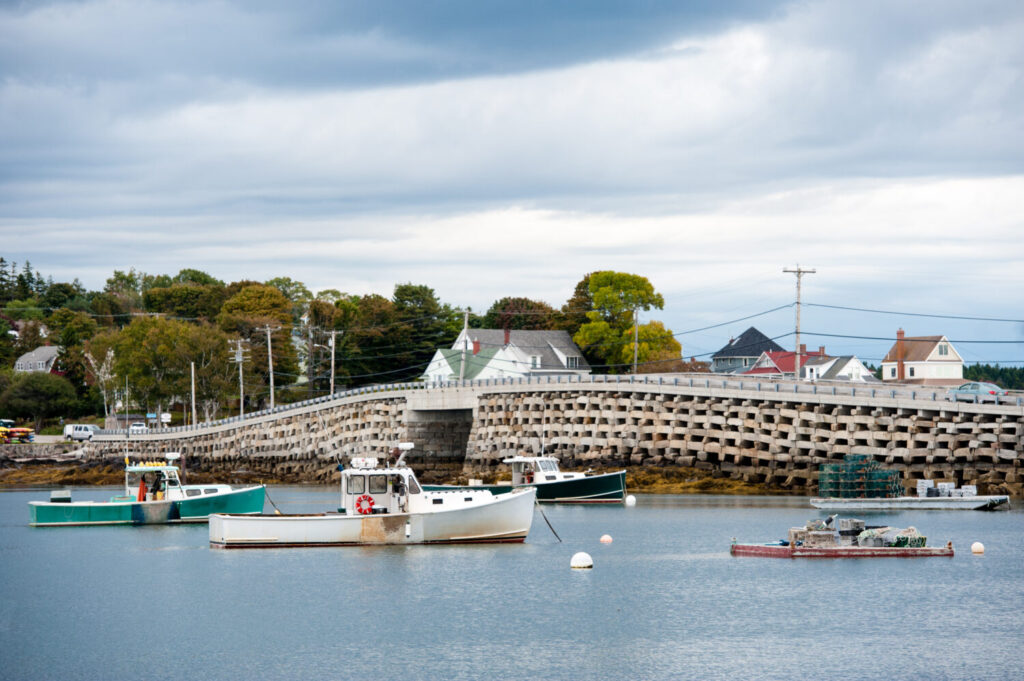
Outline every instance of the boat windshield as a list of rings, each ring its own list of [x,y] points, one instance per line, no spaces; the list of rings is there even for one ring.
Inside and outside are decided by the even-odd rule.
[[[377,474],[369,476],[369,493],[374,494],[382,494],[387,492],[387,476],[382,474]]]
[[[407,480],[408,484],[408,488],[409,494],[419,494],[421,490],[415,477],[409,476]]]
[[[365,490],[365,477],[361,475],[351,475],[347,477],[347,490],[349,494],[362,494]]]
[[[539,462],[541,471],[547,471],[552,472],[557,471],[557,467],[554,461],[545,461],[543,460]]]

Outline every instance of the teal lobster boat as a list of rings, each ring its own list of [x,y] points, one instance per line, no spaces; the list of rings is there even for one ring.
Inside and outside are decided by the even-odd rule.
[[[541,503],[575,503],[584,504],[607,503],[623,503],[625,496],[625,470],[602,474],[594,474],[560,471],[557,458],[546,456],[517,456],[502,460],[512,468],[512,482],[504,484],[473,486],[473,489],[486,489],[497,495],[521,487],[534,487],[537,491],[537,501]],[[451,486],[423,485],[424,490],[437,491],[457,489]]]
[[[31,527],[94,525],[145,525],[196,522],[207,522],[211,513],[257,514],[262,512],[264,504],[265,486],[261,484],[237,489],[225,484],[193,485],[181,485],[177,467],[171,463],[178,458],[178,454],[167,454],[168,462],[130,462],[126,459],[124,494],[112,497],[109,501],[72,501],[69,490],[56,490],[52,492],[49,502],[37,501],[29,502]]]

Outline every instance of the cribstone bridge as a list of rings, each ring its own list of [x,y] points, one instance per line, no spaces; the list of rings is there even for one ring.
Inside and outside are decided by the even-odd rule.
[[[410,460],[426,481],[496,469],[502,458],[523,451],[545,451],[561,458],[564,466],[690,466],[746,481],[806,492],[814,491],[819,464],[841,460],[846,453],[864,454],[903,472],[906,485],[925,477],[977,484],[984,490],[1021,495],[1024,452],[1024,408],[1019,397],[1010,404],[987,405],[946,402],[943,392],[858,386],[747,380],[701,374],[639,377],[593,376],[580,380],[510,379],[438,385],[398,384],[359,389],[210,424],[129,436],[121,432],[106,433],[82,448],[85,459],[121,459],[127,451],[134,457],[158,456],[170,451],[181,451],[190,470],[246,471],[284,479],[326,482],[334,473],[336,457],[383,453],[397,440],[410,440],[418,444]]]

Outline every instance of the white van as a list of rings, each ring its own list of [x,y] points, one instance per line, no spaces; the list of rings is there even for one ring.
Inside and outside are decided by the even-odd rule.
[[[64,428],[63,435],[66,440],[81,440],[90,441],[96,433],[100,430],[98,426],[89,424],[67,424]]]

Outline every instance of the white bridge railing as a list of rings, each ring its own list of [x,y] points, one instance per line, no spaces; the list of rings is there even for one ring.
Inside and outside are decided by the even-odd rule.
[[[430,382],[420,381],[370,385],[248,413],[198,424],[149,430],[146,435],[193,432],[235,423],[239,423],[270,415],[285,413],[324,403],[365,395],[379,395],[385,393],[459,388],[480,389],[504,386],[598,385],[621,386],[636,385],[753,391],[781,396],[804,395],[863,397],[874,399],[903,399],[946,402],[950,399],[946,389],[909,386],[887,386],[883,384],[833,381],[755,380],[749,377],[726,376],[703,373],[699,374],[585,375],[564,375],[498,378],[473,380]],[[1015,391],[1003,397],[995,397],[997,405],[1024,407],[1024,391]],[[98,436],[128,436],[126,429],[100,430]]]

